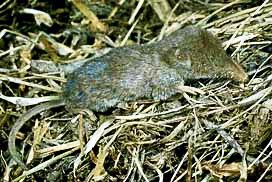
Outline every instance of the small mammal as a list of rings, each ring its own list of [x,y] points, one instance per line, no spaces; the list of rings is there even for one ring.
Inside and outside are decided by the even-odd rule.
[[[94,111],[103,112],[115,106],[120,102],[135,101],[142,98],[148,98],[156,101],[165,100],[178,93],[177,86],[183,85],[185,81],[195,80],[203,78],[222,78],[231,79],[240,82],[246,81],[248,77],[244,70],[227,56],[219,40],[207,31],[193,26],[189,26],[185,28],[178,30],[160,41],[149,44],[115,48],[106,54],[102,56],[86,62],[86,63],[67,76],[67,82],[63,88],[63,94],[60,101],[53,101],[36,106],[27,112],[17,120],[12,129],[9,136],[9,150],[11,155],[18,164],[24,167],[25,166],[16,150],[15,143],[16,134],[28,119],[44,110],[65,105],[68,110],[89,109]]]

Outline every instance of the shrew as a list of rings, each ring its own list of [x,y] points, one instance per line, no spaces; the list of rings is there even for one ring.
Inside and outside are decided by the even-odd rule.
[[[74,110],[89,109],[93,111],[103,112],[115,106],[121,102],[135,101],[144,98],[152,99],[156,101],[166,100],[178,93],[178,86],[184,85],[185,81],[209,78],[223,78],[243,82],[247,80],[247,75],[240,65],[234,62],[231,58],[227,56],[219,40],[207,31],[193,26],[189,26],[185,28],[178,30],[162,40],[149,44],[115,48],[106,54],[102,56],[88,61],[73,72],[67,75],[67,82],[63,88],[63,93],[59,101],[53,101],[36,106],[28,111],[17,120],[12,129],[9,136],[9,150],[11,155],[18,164],[25,167],[15,147],[15,138],[17,133],[27,120],[44,110],[65,105],[68,110]]]

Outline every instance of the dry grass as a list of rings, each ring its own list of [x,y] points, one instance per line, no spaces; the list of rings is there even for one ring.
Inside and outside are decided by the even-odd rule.
[[[38,181],[152,181],[272,181],[272,150],[272,119],[272,61],[271,57],[272,47],[272,3],[268,1],[263,2],[246,0],[226,1],[187,1],[163,0],[160,4],[153,0],[145,1],[119,1],[119,6],[114,0],[104,4],[102,0],[93,4],[75,0],[70,3],[64,0],[62,6],[41,1],[18,2],[7,0],[0,7],[1,18],[0,49],[0,84],[1,88],[0,99],[1,153],[1,173],[5,181],[22,179]],[[47,60],[53,63],[65,63],[91,56],[102,48],[113,46],[114,47],[137,43],[145,43],[189,24],[196,24],[213,32],[224,42],[225,48],[231,52],[231,56],[247,70],[250,80],[243,85],[226,81],[212,81],[194,84],[205,94],[186,94],[177,101],[157,103],[131,103],[126,106],[127,110],[117,109],[109,114],[95,114],[90,111],[83,111],[77,114],[69,113],[63,108],[44,112],[27,123],[17,135],[17,148],[29,165],[29,170],[22,174],[22,169],[14,163],[7,149],[7,136],[15,120],[35,104],[50,100],[54,100],[61,90],[61,86],[65,80],[64,74],[50,64],[39,64],[43,70],[55,70],[48,73],[36,73],[31,64],[32,60]],[[49,14],[30,12],[24,8],[40,9]],[[47,25],[37,26],[40,20],[47,21]],[[95,35],[89,32],[100,32]]]

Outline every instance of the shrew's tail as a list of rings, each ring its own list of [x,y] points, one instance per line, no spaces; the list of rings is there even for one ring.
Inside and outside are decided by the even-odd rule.
[[[36,106],[29,110],[20,117],[14,124],[9,134],[8,143],[8,147],[10,154],[15,161],[22,167],[26,170],[26,166],[23,162],[20,156],[19,152],[17,152],[15,143],[16,137],[16,135],[23,125],[30,119],[34,116],[38,114],[43,111],[48,110],[52,108],[59,107],[64,105],[64,102],[61,100],[55,100],[57,101],[52,101],[40,104]]]

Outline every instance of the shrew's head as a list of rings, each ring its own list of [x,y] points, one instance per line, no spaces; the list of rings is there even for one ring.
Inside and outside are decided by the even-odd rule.
[[[224,78],[234,80],[240,82],[245,82],[248,78],[247,74],[240,65],[235,62],[228,56],[223,48],[221,42],[217,38],[207,31],[193,26],[190,26],[180,31],[182,31],[183,43],[176,47],[176,51],[175,54],[178,60],[186,65],[190,68],[190,74],[187,74],[188,79],[214,78]]]

